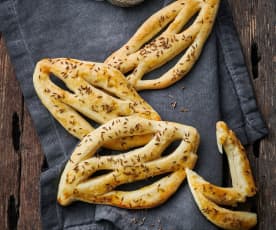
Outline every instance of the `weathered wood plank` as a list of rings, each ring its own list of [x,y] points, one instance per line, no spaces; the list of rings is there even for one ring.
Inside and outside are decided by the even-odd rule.
[[[0,40],[0,122],[0,146],[1,150],[0,157],[0,201],[0,225],[2,229],[16,229],[18,222],[18,208],[20,204],[20,198],[19,194],[20,190],[21,172],[21,164],[20,137],[22,129],[21,123],[23,114],[22,107],[22,96],[13,72],[2,37]]]
[[[37,135],[32,123],[32,122],[29,114],[25,106],[24,111],[24,119],[22,131],[21,144],[21,178],[20,197],[19,220],[18,225],[20,229],[41,229],[40,223],[39,194],[39,178],[43,159],[43,155]]]
[[[275,28],[276,20],[275,13],[276,5],[276,1],[271,0],[269,1],[247,0],[242,1],[230,0],[232,11],[248,65],[252,75],[253,84],[254,84],[259,106],[264,116],[269,128],[270,133],[267,138],[258,143],[254,144],[252,152],[250,152],[255,154],[249,154],[259,190],[255,204],[255,208],[258,214],[258,229],[274,229],[276,224],[276,168],[275,164],[276,158],[276,143],[275,139],[276,131],[276,108],[275,104],[276,98],[276,82],[275,73],[276,55],[275,57],[276,39]]]
[[[0,225],[5,229],[37,229],[40,229],[39,196],[39,176],[43,157],[39,142],[28,112],[24,107],[23,98],[8,57],[3,40],[0,40],[0,101],[0,145],[2,151],[0,165],[0,181],[5,186],[0,186],[0,195],[1,199],[0,214]]]

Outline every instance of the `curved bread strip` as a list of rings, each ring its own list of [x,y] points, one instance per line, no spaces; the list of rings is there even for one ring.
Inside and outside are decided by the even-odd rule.
[[[111,205],[123,208],[133,209],[137,209],[152,208],[162,204],[172,195],[174,194],[181,184],[185,178],[186,174],[184,170],[179,170],[174,172],[169,175],[150,185],[140,188],[139,192],[135,191],[112,191],[94,198],[90,196],[83,200],[88,202],[95,203]],[[187,167],[193,167],[196,160],[195,158],[191,158],[192,165],[184,165]]]
[[[146,103],[130,85],[119,71],[104,64],[83,61],[65,58],[60,58],[56,59],[44,59],[37,63],[34,73],[33,80],[35,89],[41,101],[44,105],[64,128],[75,137],[81,139],[94,129],[83,117],[84,116],[100,124],[104,123],[119,116],[126,116],[133,115],[156,120],[160,120],[159,115],[154,111],[150,105]],[[116,149],[125,149],[143,144],[150,139],[150,136],[137,137],[130,137],[123,140],[106,143],[105,147]],[[52,73],[67,86],[68,90],[63,89],[54,83],[50,77]]]
[[[105,61],[108,65],[118,69],[123,73],[127,73],[131,71],[130,75],[127,77],[129,82],[138,90],[151,89],[159,89],[167,87],[184,77],[188,73],[199,57],[202,49],[212,29],[215,19],[219,4],[219,0],[178,0],[160,10],[149,18],[137,31],[124,46],[114,53]],[[184,50],[186,50],[183,56],[173,68],[158,78],[153,80],[142,80],[143,76],[147,73],[161,66],[166,63]],[[187,29],[181,30],[197,12],[198,14],[193,23]]]
[[[197,131],[192,127],[170,122],[148,120],[132,116],[124,118],[117,118],[101,126],[86,136],[75,149],[62,174],[60,181],[58,195],[58,202],[63,205],[67,205],[76,200],[80,200],[91,203],[99,203],[128,208],[148,208],[156,206],[166,201],[177,189],[185,178],[185,167],[193,168],[197,158],[196,153],[199,141],[199,137]],[[150,133],[153,137],[147,144],[141,147],[122,154],[96,157],[94,156],[98,149],[107,141],[132,135],[143,135]],[[124,191],[116,190],[117,186],[149,178],[160,174],[171,173],[152,184],[133,191]],[[179,146],[169,155],[162,157],[163,152],[173,141],[181,140]],[[93,174],[103,170],[108,170],[105,174],[93,177]]]
[[[222,148],[224,148],[228,159],[233,187],[231,188],[224,188],[213,185],[208,182],[191,170],[187,169],[186,170],[188,182],[194,198],[200,210],[206,218],[219,227],[226,229],[240,230],[249,229],[256,225],[257,221],[256,213],[232,211],[218,206],[217,204],[235,206],[239,202],[245,201],[246,197],[255,195],[256,190],[248,159],[244,149],[240,142],[232,131],[227,126],[224,122],[219,121],[216,126],[217,143],[220,152],[222,152]]]
[[[229,129],[225,122],[219,121],[221,122],[217,122],[216,129],[217,141],[220,151],[224,149],[227,156],[231,175],[233,187],[238,191],[244,196],[250,197],[256,195],[256,188],[248,159],[244,147],[243,147],[233,131]]]
[[[237,211],[233,211],[220,207],[210,200],[206,198],[198,187],[198,186],[191,178],[193,174],[186,169],[187,176],[190,189],[197,204],[202,214],[210,221],[216,225],[224,229],[235,230],[245,230],[251,228],[257,224],[257,217],[255,213]]]
[[[236,206],[238,201],[239,202],[244,202],[246,198],[242,195],[234,188],[228,187],[230,188],[225,188],[214,185],[208,182],[201,177],[195,172],[189,169],[187,174],[190,182],[197,191],[202,193],[206,198],[216,203],[216,204],[225,205]]]

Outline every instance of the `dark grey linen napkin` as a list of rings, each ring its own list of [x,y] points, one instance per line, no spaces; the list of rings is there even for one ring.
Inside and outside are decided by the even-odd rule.
[[[102,62],[112,52],[120,47],[136,30],[141,23],[169,1],[149,0],[134,8],[124,9],[113,6],[104,1],[82,0],[75,1],[71,0],[62,1],[48,0],[27,0],[23,1],[13,0],[0,0],[0,30],[4,34],[13,65],[26,102],[41,141],[42,145],[49,167],[41,176],[41,206],[42,224],[44,229],[68,229],[72,230],[81,229],[103,230],[116,229],[137,229],[141,230],[152,229],[177,230],[187,229],[216,229],[201,214],[196,207],[186,182],[179,189],[174,196],[162,206],[147,210],[128,210],[102,205],[94,205],[77,202],[67,207],[61,207],[56,202],[57,187],[60,174],[67,160],[78,141],[67,133],[51,116],[42,105],[37,97],[32,84],[32,75],[36,61],[46,57],[67,57]],[[220,185],[222,181],[222,156],[218,154],[215,135],[215,122],[221,119],[225,120],[238,135],[244,144],[250,143],[264,136],[268,132],[257,108],[252,88],[228,7],[225,1],[222,1],[214,30],[207,42],[199,60],[188,76],[169,88],[162,90],[141,92],[141,96],[147,100],[160,114],[164,120],[174,121],[193,126],[197,128],[201,136],[200,148],[198,152],[199,158],[195,170],[212,183]],[[176,59],[159,69],[149,74],[147,78],[159,75],[175,63]],[[170,105],[176,101],[175,109]],[[183,113],[182,109],[189,109]]]

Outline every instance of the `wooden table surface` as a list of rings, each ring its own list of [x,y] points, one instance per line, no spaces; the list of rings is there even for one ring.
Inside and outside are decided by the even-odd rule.
[[[261,1],[255,0],[229,0],[247,63],[253,82],[259,106],[269,128],[269,136],[247,148],[258,190],[257,196],[249,201],[250,208],[258,214],[258,226],[254,229],[263,230],[269,230],[276,229],[276,141],[275,137],[276,131],[276,78],[275,73],[276,57],[275,53],[276,41],[276,0]],[[0,33],[0,150],[0,229],[41,229],[39,206],[39,174],[46,166],[38,138],[27,110],[8,55],[4,39]]]

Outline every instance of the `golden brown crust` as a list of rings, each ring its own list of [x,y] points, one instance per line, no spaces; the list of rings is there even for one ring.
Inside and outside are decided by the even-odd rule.
[[[234,188],[230,187],[226,188],[217,186],[210,183],[205,180],[201,177],[195,172],[191,170],[189,170],[189,178],[190,182],[197,191],[202,193],[206,198],[216,203],[216,204],[225,205],[236,206],[238,202],[243,202],[245,201],[245,197],[241,194]]]
[[[44,105],[65,129],[74,136],[81,139],[94,129],[83,117],[87,117],[96,122],[102,124],[119,116],[126,116],[133,115],[156,120],[160,120],[159,116],[150,105],[146,103],[130,85],[119,71],[104,64],[89,62],[66,58],[58,58],[56,59],[44,59],[37,63],[34,73],[33,80],[35,89],[41,101]],[[144,143],[152,137],[149,134],[148,136],[128,138],[126,140],[122,140],[106,143],[106,147],[114,149],[127,149],[131,147],[138,146]],[[50,77],[51,73],[65,83],[69,90],[65,90],[55,84]]]
[[[246,198],[252,196],[256,193],[256,189],[248,160],[244,149],[237,137],[235,135],[233,131],[229,130],[228,126],[223,122],[217,122],[216,129],[217,141],[220,152],[224,149],[227,155],[229,164],[233,187],[227,188],[219,187],[209,183],[192,170],[186,169],[188,182],[194,198],[200,210],[207,219],[216,225],[224,229],[239,230],[244,230],[249,229],[256,225],[257,221],[257,217],[255,213],[234,211],[219,207],[217,204],[235,206],[239,202],[244,202]]]
[[[187,177],[190,189],[197,204],[202,214],[210,221],[216,225],[224,229],[235,230],[244,230],[249,229],[256,225],[257,221],[257,217],[255,213],[236,211],[229,210],[218,206],[214,202],[210,200],[201,192],[203,190],[195,182],[192,177],[194,173],[190,170],[186,169]]]
[[[142,25],[128,42],[122,47],[111,55],[105,62],[109,65],[118,69],[123,73],[132,72],[128,77],[128,81],[138,90],[151,89],[159,89],[167,87],[179,80],[188,73],[196,61],[199,57],[204,44],[210,33],[215,20],[216,15],[219,3],[219,0],[178,0],[165,7],[153,15]],[[150,71],[161,66],[173,58],[184,50],[187,50],[183,56],[173,68],[158,78],[153,80],[142,80],[143,76]],[[199,13],[192,25],[183,31],[180,30],[187,24],[191,17],[198,12]],[[162,31],[165,30],[159,36],[150,42],[148,42]]]
[[[196,130],[192,127],[170,122],[148,120],[132,116],[124,118],[117,118],[101,126],[86,136],[73,152],[62,174],[60,181],[58,195],[58,202],[62,205],[67,205],[76,200],[86,201],[84,202],[107,204],[120,207],[137,209],[154,207],[166,201],[177,189],[185,178],[185,167],[193,168],[197,158],[196,152],[199,141],[199,136]],[[144,134],[153,134],[152,138],[145,146],[117,155],[111,155],[96,157],[94,155],[99,148],[107,141],[132,135],[142,135]],[[121,191],[116,189],[118,185],[129,183],[165,173],[171,173],[152,184],[133,191]],[[170,144],[177,140],[181,140],[179,146],[169,155],[162,157],[162,153]],[[92,178],[93,174],[102,170],[109,170],[106,174]]]
[[[247,157],[246,151],[233,131],[229,129],[226,123],[221,121],[217,123],[216,128],[217,132],[217,136],[218,146],[222,146],[226,153],[229,165],[232,181],[233,187],[237,190],[244,196],[250,197],[256,195],[256,188],[249,161]],[[221,147],[218,148],[222,149]]]

